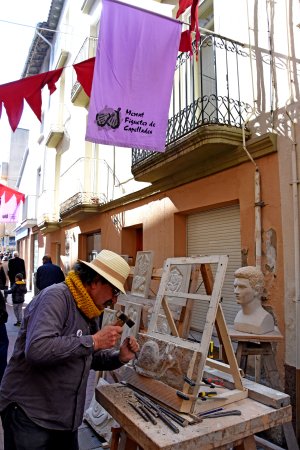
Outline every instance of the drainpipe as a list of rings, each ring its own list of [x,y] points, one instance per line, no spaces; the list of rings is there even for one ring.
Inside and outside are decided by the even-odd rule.
[[[261,210],[265,203],[261,199],[261,181],[259,169],[256,163],[251,155],[247,149],[246,144],[245,131],[246,133],[246,126],[250,119],[256,112],[256,102],[254,92],[255,92],[254,87],[253,64],[252,57],[252,50],[250,32],[250,22],[249,17],[248,0],[246,3],[247,10],[248,32],[248,39],[250,62],[251,81],[252,87],[252,97],[254,106],[253,110],[245,120],[242,125],[242,129],[243,149],[254,166],[255,167],[254,180],[254,195],[255,228],[255,265],[261,270],[262,248],[262,217]]]
[[[261,221],[262,223],[261,214],[261,210],[265,203],[261,199],[261,182],[259,169],[256,163],[251,155],[247,149],[246,145],[245,132],[246,125],[250,119],[251,115],[246,119],[242,126],[243,148],[250,160],[253,164],[255,168],[254,179],[254,193],[255,203],[254,201],[255,209],[255,265],[261,270],[262,246],[262,228]]]
[[[285,0],[287,32],[288,56],[287,72],[289,88],[289,98],[285,105],[285,112],[291,124],[292,138],[291,163],[292,173],[292,193],[293,215],[293,224],[294,246],[294,261],[295,269],[294,267],[295,285],[295,301],[300,302],[300,253],[299,230],[299,201],[298,186],[299,182],[298,177],[297,144],[296,137],[295,121],[290,115],[287,108],[288,105],[295,101],[295,95],[293,95],[293,88],[294,84],[293,73],[291,67],[291,50],[289,30],[289,23],[288,4]]]
[[[291,122],[292,138],[291,165],[292,167],[292,183],[291,181],[292,189],[293,217],[293,224],[294,246],[294,253],[295,275],[295,301],[298,302],[300,301],[300,278],[299,274],[300,270],[300,253],[299,230],[299,205],[298,186],[299,182],[298,177],[298,172],[297,153],[296,149],[297,145],[296,137],[295,124],[289,113],[286,108],[285,112]]]

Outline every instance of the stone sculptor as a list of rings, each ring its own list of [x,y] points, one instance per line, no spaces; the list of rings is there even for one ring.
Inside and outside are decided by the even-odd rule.
[[[234,293],[237,299],[237,303],[241,305],[241,310],[238,312],[234,321],[234,329],[243,332],[257,334],[264,334],[274,330],[274,321],[273,316],[262,307],[261,298],[264,287],[264,276],[260,269],[254,266],[246,266],[236,270],[234,282]]]

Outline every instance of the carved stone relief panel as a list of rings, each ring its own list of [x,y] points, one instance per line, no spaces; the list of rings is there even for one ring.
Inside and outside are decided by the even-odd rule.
[[[131,302],[128,302],[125,307],[125,314],[135,323],[133,327],[129,327],[125,324],[123,328],[123,334],[122,332],[121,342],[123,342],[125,338],[129,336],[133,336],[136,337],[140,327],[141,315],[143,306],[144,305]]]
[[[153,251],[138,251],[136,255],[136,261],[133,278],[131,292],[134,295],[146,298],[149,296],[150,285],[153,267]]]
[[[107,325],[113,324],[116,323],[117,319],[116,317],[117,311],[109,308],[105,308],[103,314],[102,324],[102,328]]]
[[[191,265],[171,265],[170,272],[168,280],[166,284],[166,290],[173,292],[188,292],[189,288],[191,269]],[[174,297],[166,296],[166,300],[168,301],[168,305],[173,317],[174,321],[178,321],[180,318],[182,307],[186,304],[186,299],[179,299]],[[156,331],[166,334],[170,334],[170,329],[166,318],[163,309],[161,309],[160,314],[157,321],[156,327]]]
[[[201,357],[201,353],[190,348],[182,346],[171,341],[167,342],[154,337],[139,333],[138,337],[138,341],[140,345],[139,359],[135,363],[135,370],[141,375],[161,381],[176,389],[182,390],[185,383],[184,379],[184,375],[188,375],[192,379],[197,380],[198,368]]]

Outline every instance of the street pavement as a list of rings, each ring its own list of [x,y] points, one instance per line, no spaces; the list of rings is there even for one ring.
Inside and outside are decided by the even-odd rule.
[[[102,450],[101,442],[94,430],[85,423],[83,423],[79,429],[78,437],[80,450]],[[13,325],[16,321],[13,310],[11,299],[11,295],[9,295],[7,301],[8,321],[6,325],[9,340],[8,357],[8,361],[10,357],[11,357],[19,329],[19,327]],[[85,409],[87,409],[92,399],[94,393],[95,387],[96,373],[92,370],[88,382],[87,391]],[[33,296],[32,292],[28,292],[25,297],[24,309],[31,300]],[[4,450],[3,439],[3,432],[0,420],[0,450]]]

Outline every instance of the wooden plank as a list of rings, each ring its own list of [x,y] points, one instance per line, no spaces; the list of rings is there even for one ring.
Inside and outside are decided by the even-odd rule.
[[[196,301],[205,301],[210,302],[211,300],[211,296],[207,295],[194,293],[186,292],[175,292],[165,290],[164,295],[167,296],[177,298],[187,298],[192,299]]]
[[[218,325],[219,332],[221,339],[222,344],[227,358],[234,381],[235,388],[243,390],[244,388],[243,386],[239,369],[230,338],[228,334],[224,316],[222,309],[219,303],[216,318],[216,322]]]
[[[265,440],[260,437],[256,436],[254,436],[255,440],[259,447],[264,449],[265,450],[284,450],[283,447],[280,447],[270,442]]]
[[[220,260],[220,256],[218,255],[204,255],[206,256],[202,256],[182,257],[168,258],[169,263],[172,265],[191,264],[191,265],[196,264],[218,264]]]
[[[227,364],[220,361],[209,358],[206,359],[206,364],[207,366],[212,368],[226,373],[227,374],[231,374],[232,376],[232,371],[230,366]],[[241,369],[238,369],[241,375]]]
[[[216,408],[223,407],[227,405],[231,405],[248,397],[247,391],[243,391],[235,389],[232,390],[227,390],[219,394],[215,397],[211,397],[211,398],[205,401],[197,401],[194,411],[195,414],[202,413],[209,410]],[[218,387],[218,391],[220,390]]]
[[[145,298],[133,295],[128,293],[129,294],[123,294],[121,293],[118,297],[117,305],[125,306],[129,303],[127,302],[131,302],[147,306],[153,306],[155,303],[155,298]]]
[[[213,274],[210,265],[206,264],[203,264],[199,267],[201,267],[201,273],[206,293],[209,295],[211,295],[213,287],[214,281]],[[228,360],[225,349],[223,349],[223,345],[218,323],[215,323],[215,326],[220,344],[220,345],[222,347],[223,361],[228,364]]]
[[[159,339],[164,342],[170,343],[174,343],[176,345],[184,348],[188,348],[194,351],[199,351],[199,344],[197,343],[184,340],[180,337],[179,337],[158,333],[152,332],[154,333],[148,332],[147,333],[143,333],[143,334],[147,334],[147,336],[157,339]]]
[[[175,389],[160,381],[140,375],[133,370],[129,367],[126,367],[122,373],[122,379],[131,385],[148,395],[152,397],[155,401],[159,400],[159,402],[172,408],[176,411],[181,412],[189,413],[191,408],[192,400],[185,400],[181,398],[176,395],[176,389]]]
[[[228,256],[218,256],[218,264],[217,268],[210,302],[207,313],[203,334],[200,345],[200,351],[202,355],[207,356],[212,335],[214,326],[216,321],[217,312],[220,302],[222,289],[224,281],[228,260]],[[200,383],[202,379],[205,362],[204,357],[200,361],[199,369],[195,387],[193,392],[194,398],[198,396]],[[193,411],[197,403],[194,403],[192,410]],[[202,261],[205,263],[205,260]]]
[[[172,314],[170,310],[167,302],[165,297],[163,297],[162,302],[162,306],[166,316],[167,320],[172,332],[173,336],[179,337],[179,334],[174,321],[173,318]]]
[[[276,409],[290,405],[290,396],[286,394],[271,388],[254,382],[243,377],[243,384],[248,390],[248,397],[267,406],[272,407]],[[230,389],[234,389],[234,385],[232,376],[223,372],[219,370],[211,369],[208,367],[206,367],[204,373],[206,377],[220,378],[224,381],[224,385]]]
[[[291,421],[283,424],[284,435],[287,443],[288,449],[289,450],[299,450],[299,448],[295,434]]]
[[[144,450],[188,450],[201,448],[208,450],[219,448],[228,448],[230,444],[241,442],[248,437],[262,431],[291,421],[291,406],[275,409],[254,401],[248,398],[232,404],[224,409],[239,409],[242,416],[230,416],[207,420],[201,423],[181,428],[179,434],[175,433],[159,420],[156,426],[145,422],[133,409],[129,407],[128,402],[135,398],[131,390],[119,384],[104,386],[96,389],[96,398],[121,426]]]

